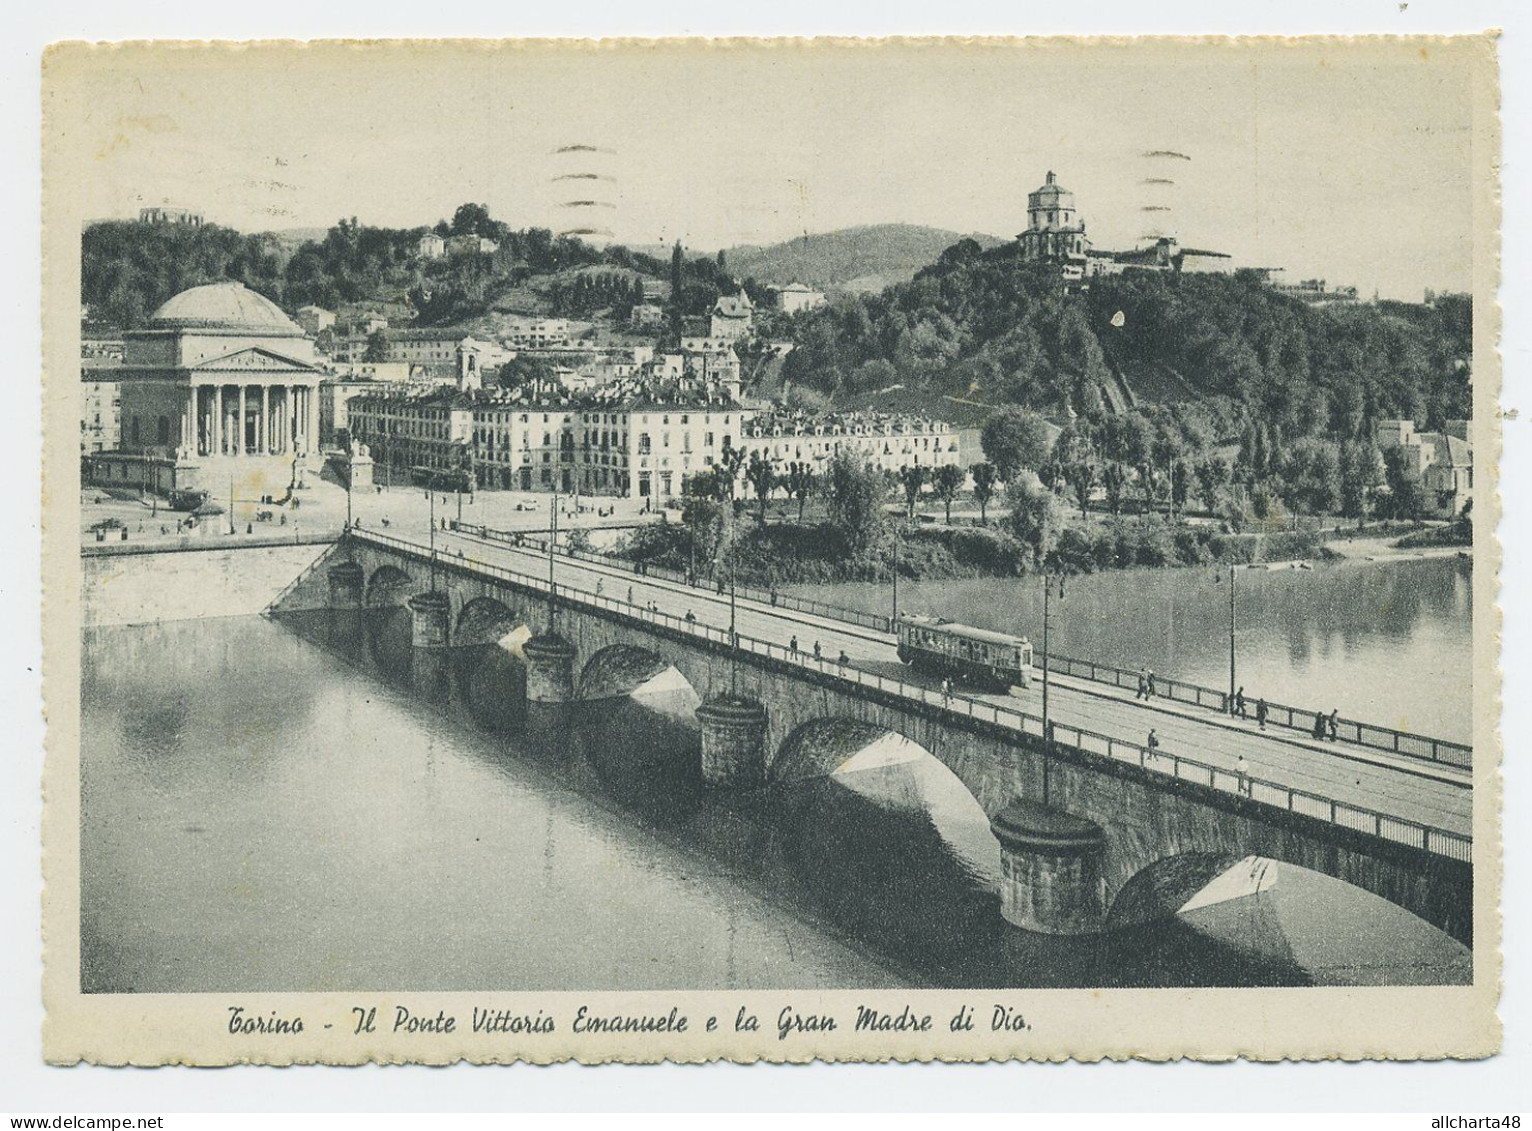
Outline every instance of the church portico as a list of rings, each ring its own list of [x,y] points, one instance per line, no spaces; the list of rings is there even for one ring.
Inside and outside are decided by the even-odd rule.
[[[152,477],[152,484],[174,482],[177,489],[221,490],[229,473],[261,490],[276,491],[301,480],[303,470],[318,458],[320,371],[316,368],[312,340],[272,302],[236,283],[216,283],[182,292],[158,309],[144,329],[127,334],[121,380],[123,432],[120,450],[90,457],[86,473],[99,483],[116,484],[125,458],[170,466],[175,474]]]

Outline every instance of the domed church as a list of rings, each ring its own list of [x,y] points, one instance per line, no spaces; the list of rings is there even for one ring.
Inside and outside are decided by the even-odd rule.
[[[278,491],[297,481],[318,457],[320,369],[316,368],[313,341],[275,303],[236,282],[220,282],[194,287],[175,295],[155,311],[145,328],[125,334],[123,366],[117,371],[121,392],[121,449],[89,457],[88,476],[99,485],[142,486],[165,494],[195,488],[222,491],[233,473],[244,490]]]

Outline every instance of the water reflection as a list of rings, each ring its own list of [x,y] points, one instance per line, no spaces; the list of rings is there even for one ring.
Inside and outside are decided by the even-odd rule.
[[[1268,984],[1306,977],[1237,937],[1172,915],[1085,939],[1044,938],[1009,929],[998,916],[999,850],[981,808],[954,774],[909,740],[858,724],[823,728],[818,746],[802,743],[772,785],[748,792],[702,788],[696,690],[660,658],[637,650],[598,657],[580,674],[584,697],[557,735],[539,737],[522,715],[518,627],[499,624],[445,659],[452,673],[450,703],[430,708],[406,688],[410,669],[394,608],[368,609],[363,650],[338,644],[328,617],[302,612],[282,622],[228,619],[85,634],[81,965],[87,990],[605,988],[926,985],[980,986]]]

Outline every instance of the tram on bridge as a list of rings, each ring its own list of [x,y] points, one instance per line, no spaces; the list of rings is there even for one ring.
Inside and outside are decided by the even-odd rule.
[[[897,625],[898,655],[901,661],[914,667],[1002,691],[1014,686],[1029,687],[1032,679],[1033,648],[1027,638],[972,627],[933,616],[901,614]]]

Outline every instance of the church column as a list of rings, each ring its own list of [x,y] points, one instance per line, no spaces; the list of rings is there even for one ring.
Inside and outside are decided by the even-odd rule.
[[[271,455],[270,418],[270,409],[269,386],[263,384],[261,391],[261,410],[259,436],[260,454],[265,455]]]
[[[307,391],[310,409],[309,416],[309,442],[312,451],[318,452],[320,437],[320,395],[318,386],[310,386]]]
[[[242,456],[245,454],[245,443],[247,422],[246,417],[247,408],[246,401],[246,390],[244,384],[239,384],[237,392],[237,414],[235,432],[235,450],[234,454]]]
[[[285,427],[287,439],[291,446],[290,450],[295,453],[299,450],[297,439],[297,407],[296,386],[289,384],[286,388],[286,406],[285,411],[286,423]]]
[[[212,430],[210,452],[210,456],[218,456],[222,454],[222,386],[216,384],[210,387],[211,395],[211,410]]]

